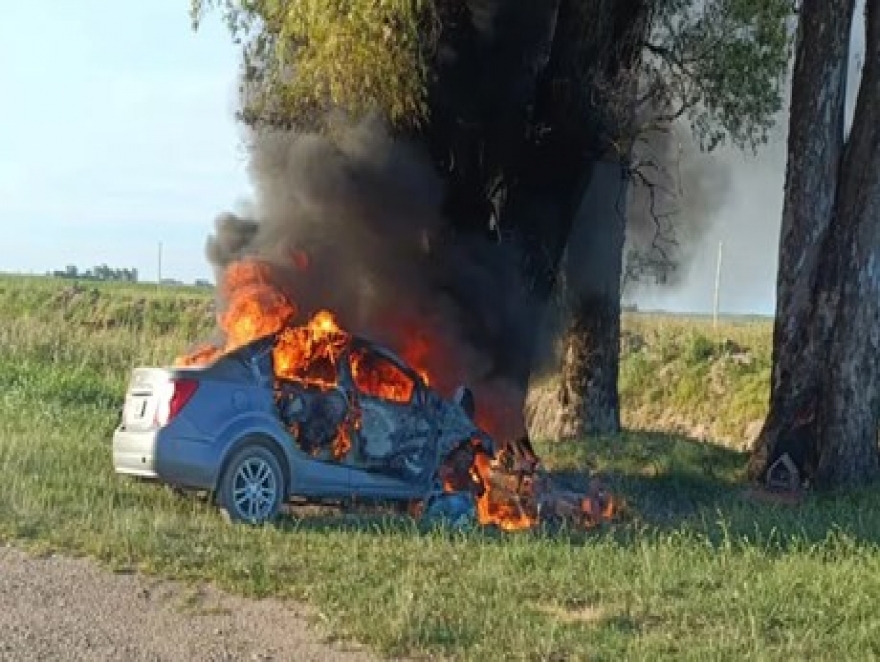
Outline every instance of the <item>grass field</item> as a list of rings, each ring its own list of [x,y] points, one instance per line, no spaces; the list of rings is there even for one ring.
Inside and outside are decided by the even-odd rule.
[[[206,579],[243,594],[287,596],[310,603],[336,636],[356,639],[383,653],[487,659],[864,659],[880,656],[880,620],[875,596],[880,595],[880,492],[874,490],[813,497],[795,508],[749,500],[742,478],[745,457],[741,451],[662,432],[631,431],[619,438],[564,445],[541,444],[540,450],[562,479],[577,483],[587,469],[603,473],[629,504],[623,521],[595,532],[544,531],[511,535],[482,530],[463,532],[423,529],[406,518],[345,514],[286,518],[276,526],[257,529],[230,526],[205,502],[113,476],[108,448],[130,368],[137,363],[164,363],[211,332],[211,300],[200,290],[123,286],[82,286],[44,279],[0,276],[0,538],[31,547],[92,555],[119,570],[135,569],[190,579]],[[716,334],[704,322],[628,317],[621,385],[627,420],[677,428],[727,431],[732,438],[762,412],[769,362],[769,326],[729,323]]]

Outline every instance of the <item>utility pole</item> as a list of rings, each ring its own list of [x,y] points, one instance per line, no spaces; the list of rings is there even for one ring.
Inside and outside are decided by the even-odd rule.
[[[715,281],[714,288],[713,317],[713,330],[717,330],[719,310],[721,273],[723,252],[723,242],[719,240],[718,247]]]
[[[161,286],[162,280],[162,250],[163,246],[162,241],[158,241],[158,257],[157,282],[157,286]]]

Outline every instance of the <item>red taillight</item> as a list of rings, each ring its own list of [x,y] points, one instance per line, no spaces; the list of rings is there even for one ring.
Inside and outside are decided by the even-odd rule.
[[[172,390],[165,406],[160,406],[157,416],[157,422],[160,426],[165,425],[176,417],[187,403],[191,399],[198,387],[198,381],[194,379],[178,378],[170,380],[169,386]]]

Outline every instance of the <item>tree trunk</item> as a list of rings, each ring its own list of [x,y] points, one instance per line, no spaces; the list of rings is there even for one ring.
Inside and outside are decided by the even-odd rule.
[[[587,4],[574,0],[469,0],[464,3],[439,3],[446,29],[440,40],[431,97],[431,118],[427,132],[436,162],[447,174],[448,192],[446,210],[458,232],[487,233],[493,212],[497,215],[497,231],[522,249],[525,275],[537,300],[549,302],[573,224],[589,216],[576,242],[587,247],[581,254],[593,257],[587,262],[573,255],[567,271],[581,270],[577,289],[566,286],[566,356],[559,402],[566,424],[559,428],[565,438],[588,432],[616,432],[619,428],[617,369],[619,337],[619,286],[623,247],[623,227],[621,214],[585,214],[581,209],[594,162],[618,141],[627,124],[621,120],[618,78],[636,66],[648,24],[651,3],[647,0],[596,0]],[[617,203],[613,192],[596,189],[591,196]],[[493,189],[497,183],[504,194],[493,200]]]
[[[838,261],[824,272],[837,277],[832,285],[835,303],[823,386],[824,396],[817,419],[818,461],[814,482],[823,487],[859,484],[874,480],[880,473],[880,456],[878,452],[878,428],[880,424],[880,268],[880,7],[878,2],[868,2],[866,56],[853,123],[840,171],[840,181],[829,251]]]
[[[845,144],[843,131],[850,35],[855,0],[804,0],[800,11],[788,141],[788,154],[777,282],[777,299],[773,341],[773,359],[769,413],[752,453],[749,469],[753,478],[764,478],[767,470],[784,453],[789,453],[803,473],[810,474],[816,469],[817,450],[810,446],[815,439],[816,409],[819,404],[824,353],[832,320],[830,300],[815,300],[818,273],[827,270],[822,258],[837,195],[838,173]]]
[[[805,0],[801,12],[801,39],[795,73],[792,125],[780,271],[770,415],[752,457],[751,470],[759,478],[784,453],[789,453],[807,481],[825,488],[869,482],[879,475],[878,430],[880,423],[880,280],[880,116],[880,8],[875,1],[867,3],[867,52],[850,138],[844,139],[843,102],[853,1]],[[824,55],[829,61],[804,64]]]
[[[587,51],[575,49],[564,67],[580,65],[585,52],[593,52],[591,103],[581,121],[591,118],[594,131],[589,143],[596,158],[603,154],[609,160],[596,160],[586,170],[582,164],[577,200],[569,226],[568,240],[559,270],[558,299],[563,326],[560,377],[553,428],[545,431],[543,436],[563,440],[580,439],[587,435],[613,435],[620,431],[618,384],[621,282],[626,219],[625,206],[627,184],[622,165],[629,155],[610,147],[628,133],[634,121],[636,79],[628,73],[637,68],[650,17],[650,3],[638,0],[593,3],[593,14],[586,17],[596,41]],[[560,21],[570,3],[563,2],[560,9]]]
[[[549,431],[552,439],[577,439],[596,434],[617,434],[621,428],[617,384],[618,378],[620,319],[620,291],[625,221],[624,203],[627,183],[619,163],[596,163],[589,187],[578,212],[562,263],[559,292],[564,328],[556,429]]]

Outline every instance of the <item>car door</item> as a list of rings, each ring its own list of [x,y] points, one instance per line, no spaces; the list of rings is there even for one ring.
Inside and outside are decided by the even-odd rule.
[[[435,461],[432,442],[434,431],[426,414],[420,381],[415,373],[389,355],[368,346],[352,350],[349,359],[349,367],[359,412],[355,432],[355,441],[362,465],[372,476],[366,483],[379,487],[382,483],[376,483],[377,476],[383,476],[394,483],[421,485],[430,478]]]
[[[294,451],[291,457],[291,481],[294,493],[298,496],[321,498],[344,498],[350,494],[351,469],[345,458],[330,452],[336,441],[328,441],[327,446],[318,453],[305,429],[312,427],[325,428],[329,422],[324,415],[329,408],[334,410],[341,407],[341,415],[336,422],[342,422],[350,398],[341,386],[327,388],[326,383],[334,380],[333,374],[335,369],[332,363],[316,362],[304,366],[303,370],[281,377],[277,375],[274,364],[255,366],[255,370],[265,375],[264,379],[273,390],[275,407],[282,424],[286,429]],[[336,437],[337,426],[331,423],[332,437]],[[272,346],[265,353],[271,357]],[[321,436],[328,436],[326,428]]]

